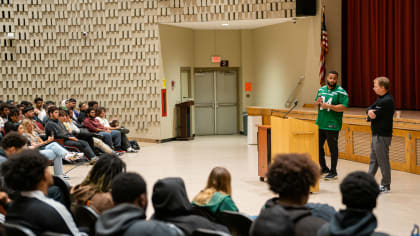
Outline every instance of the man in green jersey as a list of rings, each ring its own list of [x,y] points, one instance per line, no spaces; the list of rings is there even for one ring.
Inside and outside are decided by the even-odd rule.
[[[342,118],[344,110],[348,107],[348,94],[341,86],[337,85],[338,76],[338,72],[334,71],[329,71],[327,78],[327,84],[318,90],[315,100],[315,104],[318,105],[318,116],[316,122],[319,128],[319,162],[322,174],[327,174],[323,179],[329,180],[337,178],[337,170],[336,170],[338,159],[338,138],[342,125]],[[331,153],[331,170],[327,167],[325,159],[324,144],[327,139],[328,146]]]

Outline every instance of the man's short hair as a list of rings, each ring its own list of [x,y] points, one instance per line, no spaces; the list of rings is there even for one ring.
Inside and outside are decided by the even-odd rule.
[[[32,106],[33,104],[31,102],[27,101],[21,101],[21,103],[19,103],[25,107]]]
[[[20,112],[20,110],[18,108],[14,107],[12,109],[11,107],[9,114],[8,113],[8,118],[11,119],[11,117],[15,116],[19,116]]]
[[[92,110],[95,111],[95,116],[96,114],[96,109],[92,107],[89,107],[86,112],[88,116]]]
[[[33,110],[35,109],[31,106],[29,106],[25,107],[22,111],[23,115],[24,114],[32,110]]]
[[[117,176],[112,180],[111,189],[111,193],[113,200],[115,204],[126,203],[131,203],[135,201],[140,195],[146,193],[146,183],[141,175],[136,173],[130,172],[128,173],[122,173]]]
[[[272,163],[269,167],[267,174],[268,183],[270,188],[273,192],[278,194],[282,197],[289,199],[298,199],[309,194],[310,186],[315,186],[320,175],[320,170],[318,165],[313,161],[311,159],[309,155],[305,154],[289,153],[291,154],[278,154]]]
[[[333,70],[332,70],[327,73],[329,74],[333,74],[337,76],[337,79],[339,77],[339,73],[337,71]]]
[[[67,111],[63,109],[59,109],[59,117],[64,117],[68,115],[68,112]]]
[[[390,82],[389,78],[388,78],[384,76],[380,76],[382,77],[377,77],[373,80],[376,81],[377,81],[379,86],[382,87],[383,87],[388,91],[390,87]]]
[[[8,104],[4,103],[0,105],[0,112],[3,112],[5,108],[6,108],[10,109],[10,106]]]
[[[44,177],[45,170],[48,166],[48,161],[46,157],[42,156],[39,152],[35,150],[31,150],[27,149],[20,152],[14,155],[1,165],[1,172],[4,177],[6,183],[8,187],[16,191],[30,191],[35,190]]]
[[[67,100],[69,102],[76,103],[76,99],[72,98],[71,98]]]
[[[98,104],[98,102],[96,101],[89,101],[88,103],[88,107],[93,107],[93,106]]]
[[[85,102],[80,102],[78,106],[79,108],[79,109],[85,104],[87,103]]]
[[[340,185],[340,189],[342,196],[342,200],[343,204],[347,206],[347,208],[360,209],[369,210],[373,210],[376,206],[377,198],[380,192],[379,187],[374,177],[366,172],[360,171],[355,171],[346,176]]]
[[[6,150],[12,147],[18,148],[18,149],[23,147],[27,142],[29,140],[22,135],[17,132],[11,131],[8,133],[2,138],[1,143],[1,147],[5,150]]]
[[[54,105],[55,106],[50,106],[48,109],[48,115],[49,115],[57,110],[59,110],[59,108]]]
[[[45,105],[49,106],[47,105],[55,105],[55,102],[48,100],[50,101],[46,101],[45,104]]]
[[[43,100],[41,97],[37,97],[34,99],[34,103],[36,103],[40,101],[44,101]]]

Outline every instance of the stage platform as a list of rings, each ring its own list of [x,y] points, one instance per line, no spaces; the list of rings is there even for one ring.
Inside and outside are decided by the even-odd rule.
[[[394,124],[393,137],[390,149],[391,168],[397,170],[403,171],[411,173],[420,174],[420,111],[401,110],[399,118],[394,118]],[[349,108],[344,112],[343,121],[343,126],[339,136],[339,158],[365,163],[369,163],[370,144],[371,136],[370,123],[366,121],[366,108]],[[285,115],[288,109],[275,109],[259,107],[247,107],[248,116],[262,116],[263,125],[270,125],[270,116],[277,116],[281,117]],[[288,116],[303,120],[310,122],[315,122],[317,115],[317,110],[312,107],[300,107],[290,113]]]

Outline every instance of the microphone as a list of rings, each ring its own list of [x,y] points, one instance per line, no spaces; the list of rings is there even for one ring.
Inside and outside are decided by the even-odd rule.
[[[298,103],[297,99],[294,103],[294,104],[282,118],[286,118],[289,113],[298,105]]]

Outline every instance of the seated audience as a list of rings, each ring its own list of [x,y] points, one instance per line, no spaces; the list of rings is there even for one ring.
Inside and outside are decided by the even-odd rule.
[[[374,177],[365,172],[359,171],[355,171],[346,176],[340,185],[340,189],[342,196],[342,202],[346,207],[346,209],[338,211],[331,221],[323,226],[318,232],[318,236],[375,236],[386,235],[388,234],[374,232],[377,227],[377,220],[372,210],[377,206],[377,198],[380,192],[379,186]]]
[[[99,107],[96,111],[96,118],[99,122],[101,124],[106,128],[107,128],[112,131],[115,130],[120,132],[121,138],[121,146],[123,150],[129,152],[136,153],[137,151],[132,148],[130,144],[129,140],[126,134],[130,131],[129,130],[125,128],[118,126],[114,127],[110,126],[110,124],[106,118],[105,119],[106,109],[103,107]]]
[[[77,147],[81,151],[92,161],[95,161],[96,156],[92,149],[86,141],[77,139],[75,136],[68,132],[63,124],[58,120],[59,116],[59,110],[56,106],[51,106],[48,110],[48,115],[50,119],[48,121],[45,128],[46,135],[52,135],[56,139],[63,139],[65,145]]]
[[[226,168],[220,167],[216,167],[212,169],[208,178],[206,187],[194,198],[192,204],[199,207],[203,207],[213,214],[216,214],[222,211],[228,210],[229,211],[239,211],[235,204],[230,197],[232,193],[231,182],[231,176],[229,172]]]
[[[108,209],[112,208],[114,204],[113,203],[110,191],[111,189],[111,180],[117,175],[126,171],[126,165],[118,156],[111,154],[103,154],[98,160],[82,183],[73,187],[70,191],[72,202],[72,209],[75,210],[78,205],[87,205],[91,207],[99,214]]]
[[[1,104],[0,107],[0,129],[3,129],[5,124],[8,120],[8,115],[10,111],[9,106],[10,105],[5,104]]]
[[[80,102],[79,105],[79,116],[77,117],[77,121],[81,124],[82,124],[84,120],[87,116],[87,112],[86,114],[88,108],[87,104],[84,102]]]
[[[124,153],[116,152],[111,149],[112,148],[102,141],[102,136],[89,132],[88,129],[82,127],[77,120],[70,117],[74,114],[70,108],[67,112],[65,120],[63,123],[67,130],[68,131],[78,138],[86,140],[88,142],[90,142],[90,138],[91,139],[93,143],[93,147],[100,150],[100,152],[105,153],[110,153],[110,154],[114,153],[118,155],[122,155]],[[62,112],[63,111],[60,111],[60,117]]]
[[[12,131],[13,132],[9,132],[6,136],[5,135],[1,142],[0,157],[0,164],[6,161],[8,157],[19,152],[24,148],[28,141],[25,137],[16,132]]]
[[[309,156],[305,154],[278,154],[268,169],[267,177],[270,190],[279,195],[278,196],[267,201],[264,208],[261,213],[266,215],[271,212],[274,218],[276,213],[275,209],[270,209],[275,206],[280,206],[287,211],[294,225],[295,235],[300,236],[315,236],[318,230],[326,223],[323,219],[313,216],[310,209],[304,206],[308,201],[311,186],[315,186],[320,176],[319,166],[311,160]],[[256,224],[266,224],[263,221],[264,217],[255,219]],[[278,225],[285,222],[278,221]],[[252,235],[256,235],[254,232]]]
[[[20,110],[16,108],[11,108],[9,113],[8,116],[8,120],[5,124],[4,129],[6,134],[11,131],[16,131],[19,123],[21,119]]]
[[[39,97],[38,97],[34,99],[35,106],[35,110],[34,111],[37,118],[42,122],[46,116],[47,116],[46,111],[43,107],[43,99]]]
[[[89,108],[87,112],[88,115],[83,122],[83,126],[87,128],[90,132],[95,133],[96,133],[103,136],[103,141],[112,148],[118,151],[122,150],[121,147],[121,133],[118,131],[114,130],[110,130],[110,129],[103,126],[96,118],[96,112],[93,108]]]
[[[89,131],[81,133],[81,132],[79,128],[73,126],[73,124],[68,118],[69,111],[67,110],[60,109],[59,112],[59,120],[64,126],[69,133],[73,134],[76,138],[81,139],[87,142],[92,149],[92,151],[94,147],[93,134],[92,135]]]
[[[151,219],[172,223],[183,231],[187,236],[192,234],[198,228],[228,232],[228,230],[225,226],[214,223],[201,216],[192,214],[192,206],[187,196],[184,181],[180,178],[164,178],[156,182],[153,188],[152,201],[155,212],[153,218]]]
[[[125,173],[119,175],[112,180],[111,189],[112,198],[115,205],[115,207],[104,212],[99,218],[96,224],[96,235],[100,236],[113,235],[129,236],[140,235],[153,235],[178,236],[180,230],[176,228],[172,225],[154,220],[146,220],[147,196],[147,188],[144,180],[138,173]]]
[[[48,231],[58,233],[74,235],[82,235],[77,228],[72,216],[65,206],[47,197],[48,187],[53,184],[53,179],[48,170],[48,160],[37,151],[33,150],[24,150],[9,159],[1,165],[1,171],[4,177],[7,186],[16,191],[21,195],[15,200],[7,210],[6,219],[6,223],[12,223],[26,226],[33,231],[36,235],[40,235],[44,232]]]
[[[77,102],[76,99],[72,98],[68,99],[68,105],[67,110],[72,110],[72,116],[74,116],[77,120],[77,118],[79,115],[79,113],[75,110],[76,102]]]
[[[25,107],[22,112],[24,117],[24,118],[28,119],[32,122],[33,126],[33,130],[35,131],[40,135],[45,135],[44,127],[41,121],[36,120],[35,112],[33,107]]]
[[[249,236],[295,236],[294,224],[288,212],[284,208],[279,205],[275,205],[262,211],[258,217],[253,223],[250,229]]]
[[[54,136],[47,137],[49,138],[45,141],[40,138],[36,131],[32,130],[32,123],[29,119],[24,119],[21,124],[18,131],[21,135],[25,136],[28,140],[30,149],[37,149],[39,152],[50,160],[54,162],[54,174],[63,178],[66,179],[69,177],[63,173],[62,166],[62,160],[71,161],[75,160],[81,157],[83,157],[83,153],[76,153],[70,152],[54,141]]]

